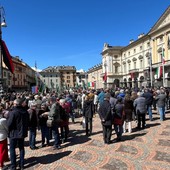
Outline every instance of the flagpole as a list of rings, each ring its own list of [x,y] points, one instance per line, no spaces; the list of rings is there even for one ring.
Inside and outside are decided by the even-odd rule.
[[[165,87],[165,76],[164,71],[165,73],[164,66],[164,58],[163,54],[164,56],[163,46],[162,44],[162,58],[161,56],[162,61],[162,65],[163,77],[163,87]]]
[[[5,15],[4,17],[5,13],[4,9],[1,5],[0,8],[0,95],[4,94],[3,93],[3,65],[2,61],[3,63],[2,56],[2,27],[6,27],[7,26],[5,22]],[[2,20],[3,18],[3,22]]]
[[[152,71],[152,60],[151,47],[150,50],[149,54],[150,60],[150,64],[149,62],[150,66],[150,75],[151,87],[152,89],[153,84]]]

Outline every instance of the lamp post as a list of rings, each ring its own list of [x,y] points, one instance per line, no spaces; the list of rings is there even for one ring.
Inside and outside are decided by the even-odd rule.
[[[0,95],[4,94],[3,93],[3,65],[2,61],[3,63],[2,56],[2,49],[1,44],[2,40],[1,42],[2,38],[2,27],[6,27],[7,26],[5,22],[5,12],[3,7],[1,5],[0,7]]]

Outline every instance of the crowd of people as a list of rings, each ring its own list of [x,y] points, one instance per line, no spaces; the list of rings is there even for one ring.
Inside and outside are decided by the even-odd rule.
[[[155,89],[146,88],[138,89],[132,89],[126,88],[118,89],[82,90],[82,89],[70,91],[66,91],[60,94],[53,92],[46,94],[34,94],[27,92],[17,93],[15,92],[2,95],[0,99],[0,169],[4,168],[4,162],[9,161],[11,162],[10,169],[17,169],[16,153],[15,148],[19,148],[20,159],[19,164],[20,169],[24,169],[25,144],[24,143],[26,137],[29,136],[29,146],[31,150],[37,150],[36,141],[37,130],[40,130],[41,134],[41,145],[39,148],[53,145],[53,150],[60,149],[62,143],[67,142],[69,135],[69,122],[75,123],[75,115],[82,116],[85,121],[85,135],[89,136],[93,134],[93,118],[98,114],[100,118],[103,131],[103,139],[105,144],[111,144],[112,131],[114,128],[116,135],[116,141],[118,142],[122,140],[122,134],[127,132],[131,133],[133,131],[132,124],[133,119],[137,121],[137,129],[144,129],[146,126],[146,117],[147,113],[150,121],[155,121],[152,112],[153,109],[157,110],[160,115],[160,121],[164,121],[166,117],[165,114],[165,110],[169,108],[169,90],[163,87]],[[55,142],[50,142],[52,138]]]

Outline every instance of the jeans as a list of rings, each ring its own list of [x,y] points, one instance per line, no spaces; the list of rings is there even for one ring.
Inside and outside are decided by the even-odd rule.
[[[34,149],[35,148],[36,138],[36,127],[30,127],[29,132],[29,142],[30,148]]]
[[[147,110],[149,115],[149,119],[152,120],[152,107],[151,106],[147,106]]]
[[[145,113],[141,113],[143,114],[137,114],[137,120],[138,124],[137,122],[137,128],[140,129],[141,127],[141,122],[142,124],[142,128],[145,128],[146,124]]]
[[[25,153],[24,146],[24,138],[13,139],[11,138],[9,139],[10,143],[10,152],[11,168],[12,170],[16,170],[16,153],[15,148],[19,147],[20,155],[20,167],[24,167],[24,157]]]
[[[42,144],[45,144],[45,138],[47,143],[48,145],[49,143],[49,137],[50,139],[49,134],[49,128],[46,126],[41,126],[41,134],[42,140]]]
[[[122,136],[123,130],[123,126],[121,125],[114,125],[114,128],[118,138],[121,138]]]
[[[111,139],[112,131],[112,125],[108,126],[102,125],[103,129],[103,138],[105,143],[109,143]]]
[[[86,129],[86,135],[91,135],[92,133],[92,118],[85,117]]]
[[[53,125],[51,129],[52,129],[52,133],[54,138],[54,146],[57,147],[61,144],[59,132],[59,131],[58,127],[59,129],[58,125]]]
[[[162,107],[158,107],[159,112],[160,116],[160,120],[163,121],[165,118],[165,107],[164,106]]]

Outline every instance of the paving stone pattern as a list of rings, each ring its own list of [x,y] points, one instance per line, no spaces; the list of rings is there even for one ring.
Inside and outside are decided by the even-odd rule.
[[[62,144],[62,148],[59,150],[52,150],[52,146],[36,149],[38,150],[30,150],[28,144],[28,138],[26,138],[26,142],[25,165],[25,169],[32,170],[84,170],[128,170],[126,169],[134,170],[166,170],[170,169],[170,113],[167,112],[166,116],[166,120],[162,122],[159,119],[159,114],[153,113],[154,121],[150,122],[147,118],[147,125],[146,129],[139,131],[135,129],[136,125],[135,120],[133,123],[133,131],[130,135],[128,132],[123,134],[122,142],[116,142],[116,137],[114,129],[112,135],[112,143],[108,145],[103,143],[102,130],[101,124],[98,116],[94,117],[93,122],[93,134],[90,136],[85,136],[85,132],[80,123],[83,118],[76,118],[76,123],[74,124],[70,123],[70,132],[68,142]],[[40,146],[41,140],[40,132],[38,130],[37,141],[37,146]],[[6,165],[10,165],[10,162],[7,162]]]

